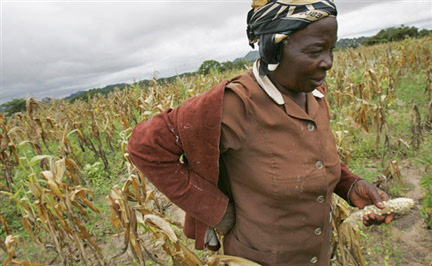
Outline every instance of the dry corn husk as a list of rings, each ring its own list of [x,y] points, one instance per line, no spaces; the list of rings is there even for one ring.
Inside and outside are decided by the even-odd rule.
[[[261,264],[256,263],[247,259],[234,256],[224,255],[214,255],[209,258],[208,262],[208,266],[217,266],[221,265],[236,266],[261,266]]]
[[[369,205],[362,209],[353,212],[338,226],[336,226],[337,234],[337,247],[340,252],[337,256],[339,265],[367,266],[367,264],[362,254],[358,238],[357,231],[358,227],[364,216],[373,213],[380,215],[395,213],[403,214],[411,209],[414,205],[414,200],[407,198],[399,198],[383,202],[385,207],[381,210],[374,205]],[[338,209],[342,210],[346,216],[348,214],[348,210],[340,204],[338,204]],[[340,200],[336,200],[337,204]]]
[[[368,215],[374,213],[374,214],[383,215],[394,213],[402,214],[408,212],[414,205],[414,200],[409,198],[397,198],[387,201],[383,201],[384,208],[380,209],[374,205],[367,206],[360,210],[353,212],[344,222],[350,223],[353,225],[357,224],[357,222],[362,221],[364,215]]]
[[[363,256],[359,241],[358,233],[357,232],[350,223],[343,223],[350,214],[350,211],[346,205],[346,201],[335,194],[333,194],[332,206],[333,204],[332,219],[333,234],[332,245],[332,266],[339,266],[349,265],[354,266],[367,266],[366,261]]]

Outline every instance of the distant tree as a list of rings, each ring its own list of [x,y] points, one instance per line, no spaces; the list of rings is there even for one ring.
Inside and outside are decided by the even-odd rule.
[[[121,90],[122,90],[127,87],[127,83],[118,83],[120,84],[109,85],[103,88],[96,88],[90,89],[77,95],[72,97],[71,97],[66,98],[72,103],[78,100],[84,101],[86,102],[90,99],[91,99],[97,95],[101,95],[105,97],[112,92],[117,88]]]
[[[246,65],[247,66],[253,65],[252,64],[252,62],[247,60],[237,60],[233,62],[229,61],[228,61],[221,63],[221,66],[220,71],[227,71],[236,69],[237,70],[244,69]]]
[[[20,112],[26,111],[26,99],[22,98],[15,98],[10,101],[2,104],[1,107],[2,113],[3,111],[5,112],[7,116],[9,116],[15,113]]]
[[[234,70],[235,69],[244,69],[246,65],[247,66],[251,66],[252,64],[252,62],[245,60],[237,60],[237,61],[233,63]]]
[[[222,62],[221,65],[221,71],[226,71],[231,70],[235,67],[234,66],[233,62],[229,61],[225,61],[227,62]]]
[[[432,34],[432,30],[422,29],[423,30],[419,31],[419,37],[424,37],[428,35]]]
[[[205,60],[201,65],[198,71],[201,74],[209,74],[211,70],[221,71],[222,65],[218,61],[214,60]]]
[[[343,38],[338,40],[336,44],[336,49],[353,48],[355,48],[359,46],[364,44],[364,43],[367,38],[365,37],[361,37],[357,38]]]
[[[419,32],[418,28],[401,25],[400,27],[392,27],[379,31],[376,35],[369,38],[365,41],[366,46],[367,45],[371,45],[380,43],[384,43],[394,41],[398,41],[411,37],[417,38],[418,37],[423,37],[431,33],[427,30],[422,30]]]

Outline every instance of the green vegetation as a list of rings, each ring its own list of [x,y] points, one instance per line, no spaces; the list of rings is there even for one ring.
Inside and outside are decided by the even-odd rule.
[[[13,114],[18,112],[22,112],[26,110],[26,100],[23,98],[19,98],[17,99],[13,99],[10,101],[5,103],[0,106],[2,110],[4,110],[6,115],[9,116]]]
[[[425,221],[428,228],[432,230],[432,172],[431,174],[432,166],[432,153],[430,152],[432,149],[432,135],[430,134],[424,138],[428,140],[426,140],[419,151],[418,164],[426,166],[425,173],[420,182],[420,184],[424,190],[422,206],[420,213],[423,217]]]
[[[119,89],[123,89],[128,85],[123,83],[121,84],[116,84],[107,86],[103,88],[96,88],[88,90],[84,92],[79,92],[65,98],[73,102],[79,100],[86,101],[87,103],[88,99],[92,98],[96,95],[102,95],[106,97],[109,94],[114,91],[114,89],[118,88]]]
[[[218,61],[214,60],[207,60],[203,62],[199,68],[198,72],[201,74],[210,74],[211,71],[218,70],[218,71],[220,70],[222,66]]]
[[[234,70],[240,70],[244,68],[246,66],[250,66],[253,64],[249,61],[242,60],[238,60],[234,62],[228,61],[220,63],[218,61],[214,60],[207,60],[203,62],[199,68],[198,73],[201,74],[209,74],[217,72],[224,72]]]
[[[431,34],[432,30],[423,29],[419,30],[418,28],[401,25],[402,26],[396,27],[392,27],[379,31],[376,35],[369,37],[350,38],[346,38],[338,40],[336,47],[338,49],[352,48],[356,48],[362,45],[371,45],[391,42],[394,41],[400,41],[409,38],[422,38]]]
[[[402,25],[399,27],[391,27],[380,31],[374,36],[369,38],[365,41],[365,45],[372,45],[381,43],[385,43],[393,41],[399,41],[403,40],[407,38],[421,38],[431,34],[432,30],[423,29],[419,31],[419,29],[415,27],[410,27]]]
[[[355,48],[359,47],[360,45],[364,45],[365,41],[369,38],[365,37],[361,37],[357,38],[345,38],[337,40],[336,49]]]

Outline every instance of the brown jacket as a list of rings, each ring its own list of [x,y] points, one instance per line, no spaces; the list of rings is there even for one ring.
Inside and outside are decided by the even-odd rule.
[[[128,149],[133,162],[159,190],[163,193],[174,203],[186,212],[186,217],[184,231],[187,236],[196,240],[195,247],[199,249],[204,249],[204,237],[208,227],[214,227],[223,217],[229,198],[218,188],[219,160],[220,153],[219,148],[221,126],[223,97],[227,81],[223,81],[204,94],[187,100],[180,106],[174,109],[169,109],[162,113],[154,116],[151,120],[143,121],[135,127],[129,140]],[[345,199],[351,185],[357,177],[349,172],[345,166],[341,163],[341,177],[334,191]],[[241,79],[237,78],[234,82],[241,83],[245,87],[259,87],[253,79]],[[178,160],[182,154],[186,158],[183,164]]]
[[[307,94],[307,111],[302,110],[292,99],[280,93],[283,100],[278,101],[277,91],[272,93],[272,84],[261,81],[263,88],[257,85],[256,77],[250,72],[233,79],[226,87],[222,120],[221,149],[222,165],[226,175],[219,178],[225,178],[230,185],[236,214],[236,224],[224,241],[225,254],[243,257],[265,265],[328,265],[330,258],[330,240],[331,234],[330,213],[332,194],[339,182],[341,174],[341,164],[337,153],[335,140],[330,127],[327,107],[322,88]],[[345,174],[343,179],[349,178]]]

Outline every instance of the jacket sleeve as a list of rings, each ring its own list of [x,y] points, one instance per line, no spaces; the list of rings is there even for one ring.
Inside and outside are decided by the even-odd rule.
[[[134,128],[128,144],[128,150],[132,161],[143,174],[164,194],[175,204],[185,211],[188,214],[207,225],[213,227],[222,219],[228,203],[228,198],[216,186],[200,176],[190,169],[186,157],[182,163],[179,159],[184,153],[179,135],[175,123],[177,116],[178,108],[174,109],[168,109],[164,113],[155,115],[151,120],[141,122]]]
[[[359,180],[361,180],[361,178],[351,172],[350,171],[346,165],[344,165],[341,161],[341,176],[339,181],[336,187],[334,192],[345,200],[350,203],[348,196],[349,193],[353,184],[354,184]]]

